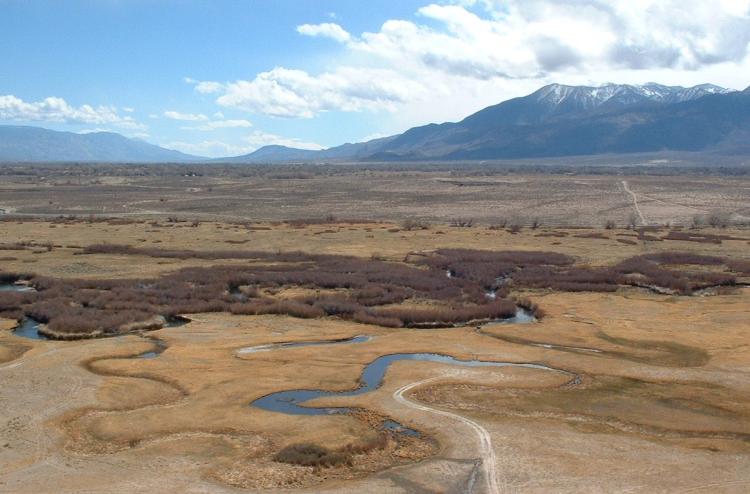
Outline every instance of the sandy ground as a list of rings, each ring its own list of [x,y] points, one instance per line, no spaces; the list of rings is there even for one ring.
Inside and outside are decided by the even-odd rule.
[[[479,167],[454,166],[449,170],[422,168],[397,170],[340,167],[223,167],[219,166],[145,167],[69,166],[47,167],[41,166],[1,171],[0,208],[17,215],[74,215],[85,217],[91,214],[128,217],[164,218],[170,216],[199,220],[226,219],[260,221],[336,216],[397,221],[413,217],[447,224],[454,218],[471,218],[485,225],[505,220],[528,223],[537,218],[545,225],[602,227],[608,220],[624,226],[635,210],[634,196],[622,187],[623,176],[617,170],[592,176],[584,169],[534,174],[523,172],[523,165],[510,173]],[[750,221],[749,180],[746,175],[714,176],[687,173],[673,169],[664,177],[653,166],[648,166],[643,175],[625,176],[628,188],[637,198],[637,206],[645,221],[656,224],[690,224],[694,216],[717,212],[732,214],[737,220]]]
[[[150,333],[166,342],[167,350],[154,360],[126,358],[148,350],[152,344],[138,336],[75,342],[32,341],[13,336],[9,321],[0,326],[0,492],[232,492],[292,490],[296,492],[636,492],[747,492],[750,482],[750,288],[714,297],[669,297],[628,290],[613,294],[529,293],[549,315],[540,323],[431,330],[393,330],[333,320],[305,320],[272,316],[193,315],[191,324]],[[715,245],[665,241],[631,246],[604,240],[567,237],[537,237],[531,230],[517,235],[482,229],[445,229],[420,232],[388,232],[393,226],[334,226],[336,233],[316,234],[326,227],[280,228],[249,233],[219,224],[204,224],[194,229],[143,231],[145,225],[74,224],[50,228],[48,223],[0,224],[7,241],[29,238],[84,245],[107,238],[133,244],[140,235],[165,246],[212,250],[234,236],[250,235],[254,243],[228,248],[245,249],[300,246],[312,250],[369,255],[379,248],[395,260],[410,251],[452,245],[498,249],[550,249],[573,253],[586,262],[605,264],[634,253],[677,248],[746,257],[747,241],[734,240]],[[436,352],[463,358],[543,364],[561,371],[523,368],[465,368],[429,362],[397,362],[389,369],[382,387],[366,395],[320,399],[314,405],[362,407],[373,417],[390,417],[423,433],[423,438],[356,455],[352,466],[316,470],[274,462],[272,456],[286,445],[311,441],[331,448],[366,442],[378,434],[367,416],[290,416],[249,407],[250,402],[271,392],[294,388],[342,390],[354,388],[362,368],[378,356],[397,352]],[[17,260],[3,262],[2,269],[26,269],[57,276],[102,276],[153,275],[198,261],[169,262],[143,257],[75,256],[76,248],[62,248],[36,254],[29,250],[4,252]],[[345,338],[364,334],[373,338],[365,343],[292,348],[238,355],[239,348],[279,342]]]

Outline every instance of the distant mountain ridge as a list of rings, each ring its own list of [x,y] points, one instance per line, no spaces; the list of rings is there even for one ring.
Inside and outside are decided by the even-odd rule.
[[[263,148],[251,154],[228,159],[233,162],[325,161],[330,160],[355,161],[494,159],[507,159],[670,150],[696,151],[714,147],[728,153],[739,149],[735,143],[721,141],[734,139],[747,128],[747,120],[722,103],[733,100],[742,108],[746,99],[731,96],[750,94],[750,89],[738,92],[710,84],[704,84],[688,88],[650,83],[642,85],[607,84],[597,87],[550,84],[527,96],[511,99],[479,111],[458,122],[427,125],[410,129],[402,134],[364,143],[355,143],[319,151],[307,151],[285,148],[271,152]],[[711,103],[735,115],[729,122],[722,122],[722,115],[712,111]],[[680,114],[686,117],[689,112],[691,118],[682,122],[673,120]],[[707,98],[710,104],[701,106],[697,102]],[[690,140],[682,139],[679,134],[693,136]],[[699,114],[690,113],[690,107]]]
[[[750,155],[750,87],[740,92],[709,84],[703,84],[688,88],[649,83],[644,85],[606,84],[598,87],[551,84],[523,97],[514,98],[483,109],[459,121],[414,127],[401,134],[359,143],[349,143],[322,150],[306,150],[277,145],[265,146],[247,155],[209,160],[166,149],[111,133],[76,134],[29,127],[0,126],[0,161],[81,161],[168,162],[208,161],[220,163],[252,163],[469,160],[514,159],[669,151],[714,152],[740,156]]]
[[[131,162],[135,163],[156,162],[180,162],[200,160],[202,158],[163,148],[140,140],[127,138],[117,133],[99,132],[80,134],[69,132],[62,132],[30,126],[0,126],[0,162],[43,162],[47,161],[90,162]]]

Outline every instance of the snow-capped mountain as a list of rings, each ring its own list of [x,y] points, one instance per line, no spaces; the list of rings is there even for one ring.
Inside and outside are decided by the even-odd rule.
[[[568,111],[588,111],[600,108],[608,110],[642,104],[653,103],[663,103],[668,104],[689,101],[710,94],[724,94],[732,91],[712,84],[704,84],[686,88],[679,86],[667,86],[655,83],[648,83],[643,85],[613,84],[606,84],[598,87],[582,86],[570,86],[558,84],[552,84],[544,87],[532,94],[529,98],[553,108],[564,108]]]
[[[527,96],[516,98],[488,107],[457,122],[424,125],[385,139],[319,151],[309,151],[301,155],[295,150],[285,150],[282,154],[257,156],[258,160],[272,161],[276,155],[281,162],[293,155],[297,160],[429,160],[500,159],[664,151],[693,151],[720,150],[726,153],[742,154],[749,151],[745,136],[750,132],[750,91],[739,92],[708,84],[685,88],[650,83],[645,85],[610,84],[594,87],[550,84]],[[236,160],[255,160],[255,156],[249,155]]]

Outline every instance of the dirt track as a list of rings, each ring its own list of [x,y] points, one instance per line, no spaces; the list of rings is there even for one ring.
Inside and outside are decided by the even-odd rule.
[[[394,399],[400,403],[410,408],[421,411],[444,416],[459,422],[469,427],[477,435],[479,444],[478,452],[484,472],[487,491],[488,494],[498,494],[501,492],[498,484],[496,466],[497,462],[495,452],[492,445],[492,441],[490,433],[483,427],[475,421],[454,413],[430,407],[426,405],[415,402],[405,397],[404,394],[419,386],[433,383],[441,378],[439,377],[434,377],[408,384],[398,389],[393,395]]]

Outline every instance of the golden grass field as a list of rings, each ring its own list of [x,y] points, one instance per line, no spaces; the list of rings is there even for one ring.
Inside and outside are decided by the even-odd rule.
[[[154,343],[138,335],[70,342],[22,339],[11,332],[14,322],[5,320],[0,327],[0,492],[245,492],[289,490],[296,492],[639,492],[743,493],[750,489],[750,288],[740,288],[714,296],[662,296],[633,288],[611,293],[565,293],[532,290],[525,293],[547,313],[540,322],[428,330],[383,328],[339,320],[193,313],[187,325],[147,333],[165,342],[167,349],[155,359],[129,358],[150,349]],[[571,254],[580,264],[604,266],[641,253],[683,251],[750,260],[748,230],[718,230],[713,233],[738,237],[716,244],[676,241],[621,243],[615,239],[634,237],[632,230],[542,228],[513,234],[485,227],[455,228],[439,223],[426,230],[406,231],[391,223],[294,225],[262,223],[190,222],[61,222],[30,220],[0,222],[3,243],[32,242],[39,247],[0,252],[0,268],[62,278],[149,278],[187,266],[240,264],[240,260],[159,259],[127,255],[77,255],[81,247],[104,242],[174,249],[293,251],[379,257],[400,263],[408,253],[450,247],[495,250],[538,250]],[[366,395],[320,399],[314,406],[350,406],[365,410],[356,415],[294,416],[249,407],[251,401],[272,392],[294,388],[341,390],[355,388],[362,368],[379,356],[399,352],[435,352],[459,358],[542,364],[557,370],[529,368],[469,368],[430,362],[396,362],[387,372],[383,386]],[[331,449],[362,446],[349,464],[320,468],[279,463],[273,456],[287,445],[312,442]],[[241,348],[272,343],[345,338],[367,334],[373,338],[365,343],[286,348],[238,355]],[[390,435],[378,447],[368,448],[380,434],[374,424],[387,416],[421,432],[420,438]],[[485,479],[489,460],[494,472],[494,486]],[[605,239],[576,236],[601,232]]]

